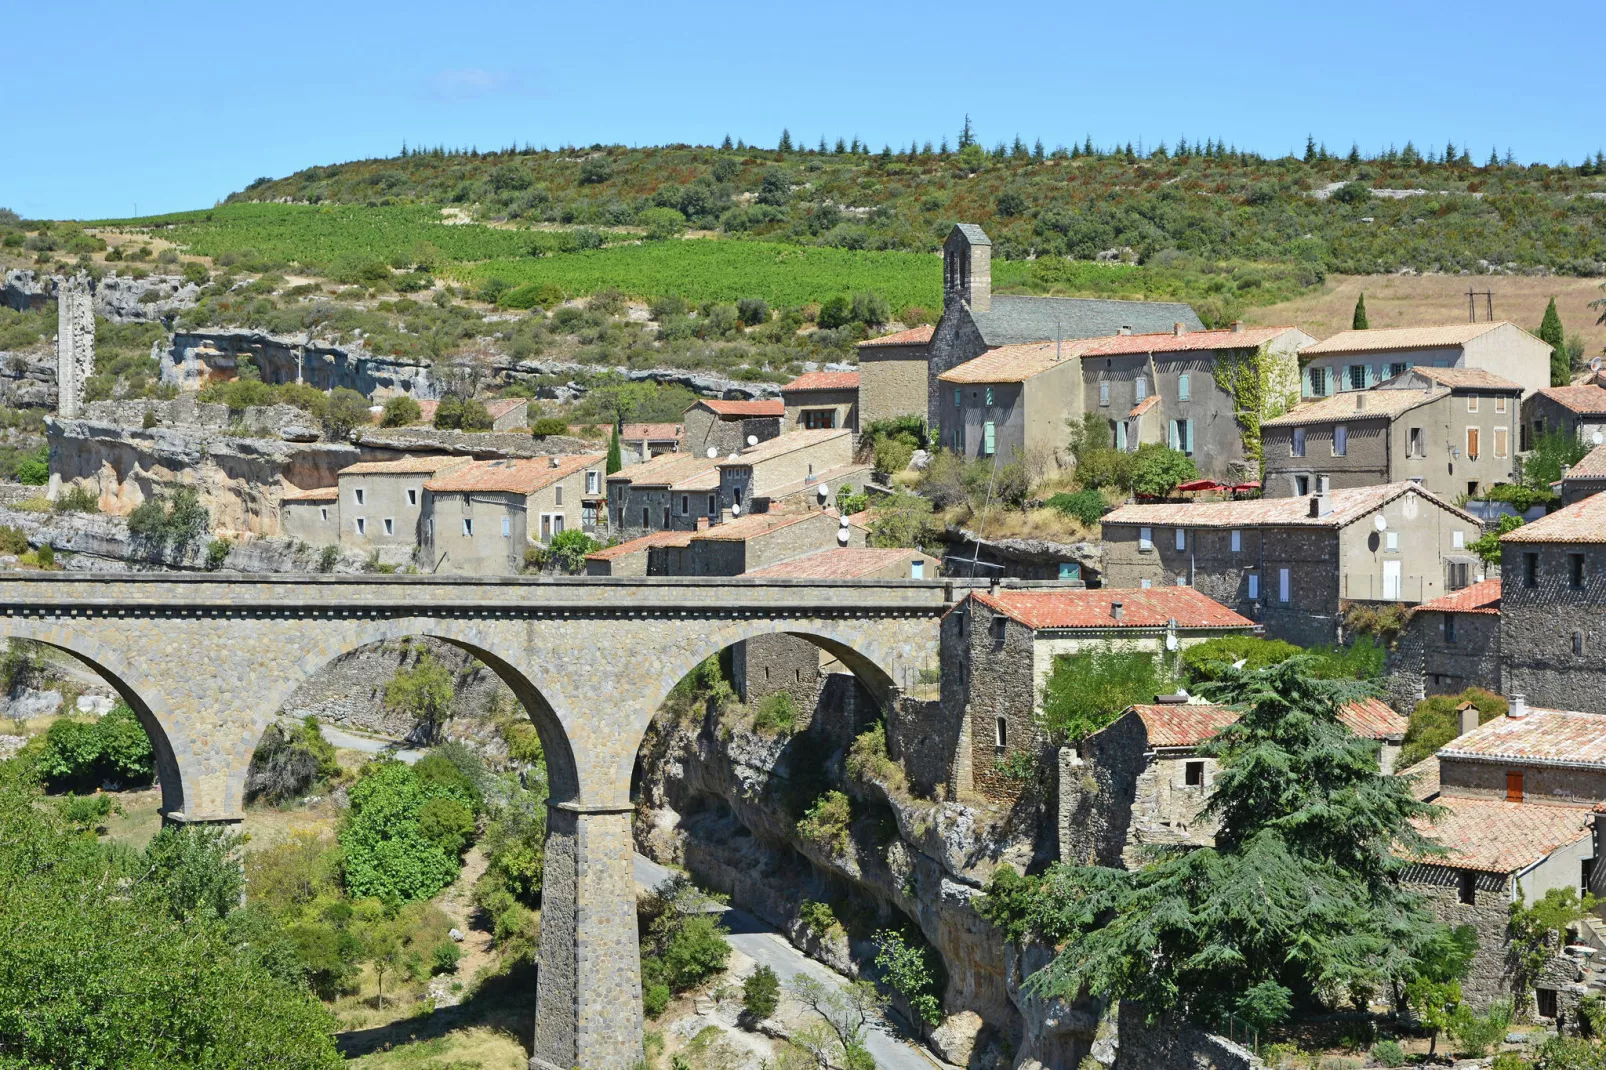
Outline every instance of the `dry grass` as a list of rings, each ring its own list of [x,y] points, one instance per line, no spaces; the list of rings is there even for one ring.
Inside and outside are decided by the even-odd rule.
[[[1098,537],[1098,528],[1086,528],[1077,520],[1055,509],[1043,507],[1029,510],[993,509],[984,516],[977,514],[964,518],[962,509],[954,521],[989,538],[1007,538],[1040,539],[1064,543],[1071,543]]]
[[[352,1061],[349,1065],[360,1070],[438,1070],[445,1067],[475,1067],[484,1070],[526,1070],[529,1057],[522,1044],[513,1036],[497,1029],[477,1026],[456,1030],[434,1039],[404,1045],[389,1051],[378,1052]]]
[[[1364,290],[1369,321],[1372,328],[1461,323],[1468,319],[1466,291],[1494,291],[1494,318],[1509,320],[1535,333],[1550,297],[1554,296],[1565,330],[1583,336],[1588,356],[1600,355],[1606,346],[1606,326],[1596,325],[1600,314],[1588,307],[1589,302],[1606,296],[1599,279],[1559,277],[1474,276],[1350,276],[1332,275],[1320,290],[1283,303],[1247,310],[1245,320],[1258,325],[1296,324],[1320,340],[1350,327],[1357,297]],[[1481,297],[1478,308],[1480,319],[1486,312]]]

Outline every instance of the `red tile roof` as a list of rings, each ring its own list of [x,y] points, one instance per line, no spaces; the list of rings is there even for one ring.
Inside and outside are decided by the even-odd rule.
[[[1591,809],[1587,806],[1572,806],[1441,796],[1433,801],[1447,810],[1436,822],[1418,821],[1417,828],[1448,850],[1448,854],[1418,856],[1418,862],[1502,874],[1514,873],[1591,834]]]
[[[339,493],[337,486],[324,488],[298,489],[288,489],[281,494],[281,501],[308,502],[338,501]]]
[[[926,579],[935,579],[939,561],[914,549],[857,548],[832,548],[743,573],[746,578],[855,579],[901,565],[903,578],[907,578],[910,568],[909,562],[919,560],[925,563]]]
[[[1347,704],[1339,711],[1339,719],[1356,735],[1364,738],[1378,740],[1402,740],[1408,726],[1408,720],[1377,698],[1368,698]]]
[[[1594,384],[1543,388],[1538,393],[1577,414],[1595,414],[1606,413],[1606,389]]]
[[[1452,740],[1438,752],[1441,759],[1520,763],[1595,770],[1606,769],[1606,715],[1531,707],[1526,716],[1514,718],[1509,715],[1492,720]]]
[[[1468,368],[1445,368],[1426,366],[1416,366],[1407,371],[1452,388],[1480,388],[1519,392],[1524,389],[1522,385],[1482,369]]]
[[[394,460],[356,463],[339,470],[337,476],[432,474],[469,463],[469,458],[457,456],[431,455],[427,456],[410,456]]]
[[[1173,331],[1139,334],[1110,336],[1093,340],[1092,344],[1082,347],[1082,355],[1086,357],[1149,353],[1159,353],[1257,348],[1296,328],[1289,326],[1252,327],[1253,328],[1186,331],[1179,335]]]
[[[1606,492],[1590,496],[1513,530],[1500,537],[1501,543],[1606,543]]]
[[[1594,447],[1584,458],[1567,470],[1563,477],[1563,482],[1570,479],[1591,479],[1606,478],[1606,445]]]
[[[1419,406],[1446,396],[1449,391],[1437,388],[1417,389],[1405,387],[1359,391],[1343,391],[1325,398],[1303,402],[1281,416],[1262,422],[1263,427],[1300,426],[1310,424],[1392,418]]]
[[[1417,611],[1490,614],[1498,616],[1500,609],[1501,579],[1496,578],[1485,580],[1463,589],[1419,605]]]
[[[526,459],[478,461],[426,483],[424,487],[434,493],[506,492],[528,495],[591,466],[600,465],[606,461],[606,454],[596,453]]]
[[[666,530],[651,533],[594,552],[585,556],[587,560],[612,560],[660,546],[671,547],[684,547],[689,545],[691,538],[695,533],[691,531],[674,531]]]
[[[939,375],[939,380],[950,383],[971,384],[1024,382],[1055,367],[1070,366],[1080,375],[1080,365],[1075,362],[1080,346],[1087,344],[1085,339],[1062,343],[1042,342],[1007,345],[990,350]]]
[[[852,432],[845,428],[823,428],[791,431],[742,449],[734,459],[728,459],[715,462],[721,466],[745,466],[763,462],[800,450],[811,449],[834,440],[844,440],[846,452],[843,457],[851,453]]]
[[[860,384],[859,372],[855,371],[815,371],[803,374],[781,388],[783,393],[798,391],[824,391],[857,390]]]
[[[628,466],[606,478],[609,483],[622,483],[633,486],[673,486],[700,479],[711,489],[718,486],[718,461],[688,452],[669,452],[635,465]]]
[[[1235,722],[1240,714],[1231,707],[1212,704],[1155,704],[1129,706],[1130,712],[1136,713],[1144,723],[1150,745],[1156,747],[1193,747],[1212,737],[1223,728]]]
[[[740,418],[774,416],[784,416],[784,402],[780,399],[772,399],[737,401],[731,401],[716,399],[700,399],[693,407],[700,405],[706,407],[722,417]]]
[[[1441,767],[1437,755],[1430,756],[1404,769],[1397,770],[1396,775],[1412,777],[1414,781],[1412,788],[1413,795],[1420,800],[1431,800],[1441,792]]]
[[[1134,417],[1142,415],[1159,404],[1160,398],[1158,394],[1147,396],[1143,401],[1138,402],[1129,412],[1129,417]]]
[[[1472,525],[1482,525],[1477,518],[1457,508],[1415,483],[1405,481],[1368,487],[1334,490],[1328,495],[1331,512],[1321,517],[1309,517],[1309,497],[1297,497],[1217,502],[1120,506],[1102,518],[1103,525],[1137,525],[1200,528],[1228,528],[1262,526],[1293,527],[1343,527],[1364,517],[1404,494],[1413,493],[1449,511]]]
[[[625,441],[654,440],[678,440],[683,432],[683,425],[675,423],[632,423],[623,425],[620,438]]]
[[[709,527],[696,533],[694,538],[699,541],[707,540],[720,541],[742,541],[789,527],[813,517],[817,513],[810,509],[792,512],[749,513]]]
[[[1000,589],[997,594],[974,591],[969,597],[1032,628],[1163,628],[1174,618],[1180,628],[1253,628],[1255,623],[1189,587],[1160,587],[1145,589]],[[1120,601],[1124,608],[1120,621],[1112,617],[1112,605]]]
[[[921,325],[904,331],[858,342],[858,348],[889,346],[924,345],[930,342],[935,329],[934,325]]]
[[[1506,325],[1507,321],[1464,323],[1441,326],[1386,328],[1345,331],[1306,347],[1300,353],[1301,358],[1328,355],[1359,353],[1421,348],[1458,347],[1499,327]]]

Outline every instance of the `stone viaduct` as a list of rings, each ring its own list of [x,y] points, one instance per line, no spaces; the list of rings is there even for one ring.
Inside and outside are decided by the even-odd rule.
[[[532,1067],[542,1070],[626,1070],[641,1058],[642,1026],[632,867],[630,779],[643,733],[669,690],[702,659],[736,642],[778,632],[803,637],[834,654],[884,701],[910,685],[920,667],[938,662],[938,619],[953,601],[953,587],[934,581],[748,581],[727,579],[569,579],[11,573],[0,575],[1,637],[29,639],[67,651],[103,675],[139,716],[155,746],[165,819],[175,822],[239,821],[249,760],[267,724],[297,686],[340,655],[383,640],[425,634],[461,647],[499,674],[524,704],[546,748],[551,788]]]

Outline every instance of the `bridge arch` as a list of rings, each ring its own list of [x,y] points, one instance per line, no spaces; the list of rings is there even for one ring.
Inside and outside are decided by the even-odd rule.
[[[200,773],[163,690],[119,651],[87,635],[41,622],[9,619],[0,628],[4,638],[30,641],[66,653],[101,676],[133,711],[152,744],[158,784],[162,792],[161,812],[165,818],[182,819],[185,813],[186,783]]]

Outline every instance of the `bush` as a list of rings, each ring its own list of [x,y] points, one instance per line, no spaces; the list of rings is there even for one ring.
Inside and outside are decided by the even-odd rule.
[[[86,486],[79,484],[74,484],[62,492],[53,504],[54,510],[59,513],[70,512],[95,513],[99,512],[99,499],[97,494]]]
[[[1462,703],[1470,702],[1478,709],[1480,725],[1506,714],[1509,702],[1501,696],[1472,686],[1457,695],[1440,695],[1427,698],[1418,703],[1410,715],[1397,767],[1402,770],[1434,754],[1460,733],[1458,708]]]
[[[11,525],[0,525],[0,553],[11,555],[21,555],[29,550],[29,543],[25,532],[18,527]]]
[[[1381,1066],[1389,1068],[1395,1068],[1403,1066],[1406,1061],[1405,1053],[1399,1044],[1392,1040],[1381,1040],[1371,1048],[1370,1053],[1372,1060]]]
[[[409,715],[426,728],[429,739],[435,739],[442,725],[451,717],[454,683],[451,672],[426,650],[417,659],[411,667],[399,670],[385,688],[384,705]]]
[[[1111,723],[1129,705],[1150,703],[1172,684],[1153,654],[1142,652],[1093,651],[1055,657],[1053,671],[1044,690],[1043,711],[1044,725],[1055,739],[1076,742]]]
[[[475,828],[474,814],[471,808],[460,799],[447,796],[437,796],[425,802],[420,808],[418,814],[419,828],[424,837],[441,848],[448,855],[460,857],[472,841]]]
[[[1484,1057],[1490,1048],[1499,1044],[1505,1035],[1512,1018],[1512,1004],[1508,1001],[1496,1001],[1491,1003],[1486,1014],[1481,1016],[1474,1014],[1466,1004],[1460,1005],[1451,1019],[1450,1030],[1458,1041],[1458,1049],[1461,1053],[1477,1058]]]
[[[389,398],[385,403],[380,423],[382,427],[403,427],[418,423],[422,418],[422,411],[419,403],[409,396],[402,395]]]
[[[812,900],[803,900],[799,907],[798,918],[817,938],[825,938],[833,929],[842,927],[830,905],[824,902]]]
[[[436,429],[451,430],[460,429],[462,421],[463,403],[461,399],[451,396],[447,396],[438,401],[433,419],[433,425]]]
[[[129,514],[128,523],[130,534],[157,550],[169,545],[182,552],[210,529],[209,511],[200,504],[197,491],[191,487],[177,487],[169,494],[158,494],[144,501]]]
[[[816,318],[817,325],[823,329],[834,329],[842,327],[852,322],[852,302],[848,296],[839,294],[826,299],[822,304]]]
[[[543,437],[557,435],[568,435],[569,427],[567,420],[555,417],[542,417],[533,422],[531,431],[533,437]]]
[[[463,402],[459,422],[460,429],[466,432],[483,432],[493,430],[493,421],[484,403],[477,400],[468,400]]]
[[[42,542],[33,553],[33,563],[43,570],[49,570],[55,567],[55,553],[53,545],[48,542]]]
[[[902,783],[901,771],[896,763],[891,760],[888,752],[884,723],[878,722],[856,737],[849,749],[845,762],[845,767],[850,776],[862,781],[874,781]]]
[[[1188,647],[1182,651],[1182,662],[1190,684],[1219,680],[1233,664],[1242,660],[1246,671],[1256,671],[1305,652],[1301,648],[1281,640],[1272,640],[1249,636],[1221,636]]]
[[[320,552],[317,564],[317,570],[322,573],[332,572],[339,558],[339,549],[337,545],[331,544],[323,547]]]
[[[1179,484],[1197,478],[1198,472],[1193,460],[1178,450],[1152,443],[1142,445],[1133,456],[1132,488],[1137,494],[1155,497],[1168,497]]]
[[[911,941],[895,930],[881,930],[874,935],[877,952],[875,963],[887,985],[903,997],[915,1016],[930,1028],[942,1022],[941,996],[943,988],[940,958],[924,940]]]
[[[1047,506],[1076,519],[1086,527],[1092,527],[1098,524],[1105,510],[1104,496],[1094,489],[1086,489],[1072,493],[1057,493],[1045,501]]]
[[[819,797],[797,824],[797,832],[804,839],[835,854],[845,854],[850,848],[850,835],[851,813],[848,797],[840,791],[831,790]]]
[[[461,952],[456,942],[449,939],[447,941],[436,945],[432,954],[431,973],[435,975],[456,972],[461,956]]]
[[[331,391],[322,420],[325,437],[332,441],[346,439],[354,429],[367,424],[371,418],[369,400],[359,393],[346,387],[338,387]]]
[[[316,718],[309,716],[301,723],[288,730],[276,723],[267,728],[252,757],[246,780],[246,797],[248,801],[259,800],[275,804],[305,794],[316,782],[338,776],[339,767],[334,748],[322,735]]]
[[[216,571],[224,565],[232,548],[232,541],[225,538],[211,540],[206,547],[206,555],[205,566],[208,571]]]
[[[563,570],[572,574],[580,572],[585,566],[585,557],[601,548],[601,543],[581,529],[575,528],[562,531],[552,537],[547,548],[551,559],[557,563]]]
[[[750,327],[766,323],[769,319],[770,312],[768,303],[763,298],[743,298],[738,301],[737,306],[738,319],[742,325]]]
[[[371,764],[349,791],[350,806],[339,833],[346,886],[353,896],[408,901],[428,899],[453,882],[460,867],[456,856],[425,835],[420,825],[420,810],[433,798],[452,793],[450,788],[422,783],[411,768],[395,760]]]
[[[54,722],[47,733],[38,768],[41,775],[54,787],[97,786],[103,781],[117,782],[130,786],[149,783],[155,773],[153,748],[148,736],[131,708],[121,702],[97,721],[82,721],[63,717]]]
[[[43,486],[49,482],[48,446],[42,446],[36,453],[17,465],[16,472],[18,481],[24,485]]]
[[[748,975],[743,985],[743,1010],[754,1021],[762,1021],[774,1014],[779,1005],[780,985],[778,977],[774,970],[766,965],[761,965]]]
[[[875,442],[873,450],[876,470],[887,475],[892,475],[907,469],[914,453],[915,447],[901,440],[893,438],[881,438]]]
[[[761,698],[754,711],[753,730],[769,735],[790,734],[796,726],[798,711],[795,701],[789,692],[783,690],[774,692]]]

